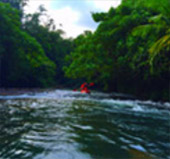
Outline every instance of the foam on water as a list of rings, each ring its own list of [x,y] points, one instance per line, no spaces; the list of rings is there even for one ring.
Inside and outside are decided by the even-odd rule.
[[[70,90],[56,90],[52,91],[35,93],[27,93],[19,95],[4,96],[0,96],[0,158],[20,158],[24,159],[29,158],[39,159],[41,158],[45,159],[58,158],[56,159],[65,158],[91,159],[94,158],[125,158],[133,154],[137,158],[140,152],[144,153],[148,159],[151,154],[168,159],[170,155],[168,152],[170,146],[168,140],[169,136],[168,129],[169,112],[170,103],[162,103],[158,102],[123,99],[124,100],[114,99],[112,95],[105,93],[97,92],[93,92],[90,94],[83,94],[78,92],[74,92]]]
[[[2,100],[7,100],[5,101],[9,103],[7,104],[14,103],[13,99],[37,99],[41,100],[48,99],[60,100],[79,101],[77,100],[86,101],[90,101],[97,102],[101,103],[105,105],[111,106],[114,108],[126,108],[130,109],[134,111],[145,111],[143,112],[151,111],[155,112],[158,109],[170,109],[170,103],[166,102],[167,103],[155,102],[154,102],[150,100],[146,101],[134,100],[130,100],[126,99],[126,100],[115,99],[111,98],[109,94],[105,93],[97,92],[93,92],[90,94],[83,94],[79,92],[75,92],[70,90],[54,90],[56,91],[43,92],[31,94],[27,94],[27,93],[19,95],[12,95],[0,96],[1,101]],[[30,106],[34,107],[38,104],[35,102],[30,104],[32,105]]]

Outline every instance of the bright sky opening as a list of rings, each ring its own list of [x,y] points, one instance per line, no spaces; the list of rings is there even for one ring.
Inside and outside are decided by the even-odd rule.
[[[67,38],[68,37],[73,37],[73,38],[84,32],[85,30],[89,30],[94,31],[96,28],[98,24],[97,23],[93,21],[91,14],[93,12],[107,12],[110,8],[111,7],[117,7],[121,2],[121,0],[29,0],[28,4],[25,8],[25,12],[28,13],[33,13],[37,10],[40,5],[44,5],[44,6],[47,10],[47,14],[52,18],[54,19],[56,27],[56,29],[62,29],[65,33]]]

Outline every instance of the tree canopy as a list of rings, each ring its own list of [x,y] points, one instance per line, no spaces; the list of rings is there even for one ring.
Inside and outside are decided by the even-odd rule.
[[[55,64],[46,57],[44,52],[40,44],[36,40],[36,39],[32,37],[27,33],[21,30],[21,24],[18,11],[7,4],[0,3],[0,25],[1,29],[0,31],[1,39],[0,37],[1,51],[1,71],[0,69],[1,75],[1,85],[4,86],[27,86],[25,85],[32,86],[42,86],[47,83],[51,83],[55,72]]]
[[[61,68],[62,68],[65,54],[69,53],[72,45],[70,40],[64,39],[61,36],[61,31],[55,30],[50,30],[51,25],[53,25],[52,20],[50,19],[47,26],[40,25],[39,17],[41,16],[41,11],[31,15],[25,15],[30,18],[25,18],[24,23],[21,23],[20,16],[20,11],[14,7],[9,4],[4,3],[0,3],[0,28],[1,26],[0,34],[1,38],[0,39],[0,86],[5,87],[45,87],[56,86],[58,81],[57,79],[60,79],[60,81],[64,78],[64,74]]]
[[[27,4],[27,0],[0,0],[0,87],[52,87],[61,86],[65,87],[71,85],[72,87],[82,81],[91,82],[95,82],[96,88],[106,91],[112,91],[133,94],[145,98],[169,100],[169,76],[170,62],[169,58],[170,46],[170,0],[160,0],[122,0],[122,3],[116,8],[110,8],[109,12],[93,13],[92,16],[93,20],[99,24],[95,32],[87,31],[73,39],[69,39],[63,38],[64,31],[57,29],[53,19],[49,17],[46,9],[42,6],[33,14],[23,14],[23,6]],[[46,21],[42,23],[41,18],[45,17]]]
[[[106,90],[128,93],[130,93],[146,97],[149,96],[154,99],[161,97],[168,99],[169,67],[169,51],[170,46],[169,37],[169,27],[170,23],[169,10],[170,5],[168,0],[164,0],[164,2],[149,0],[150,1],[140,0],[136,1],[128,0],[124,0],[118,8],[112,8],[106,13],[95,13],[92,15],[94,20],[100,24],[94,33],[86,33],[80,36],[75,40],[76,46],[74,50],[66,59],[70,61],[70,65],[64,68],[67,76],[74,78],[85,78],[90,81],[94,81]]]

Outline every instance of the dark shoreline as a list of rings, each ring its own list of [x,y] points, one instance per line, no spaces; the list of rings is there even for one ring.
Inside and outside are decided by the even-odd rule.
[[[47,88],[48,89],[36,88],[0,88],[0,95],[6,96],[9,95],[20,95],[26,93],[30,94],[31,93],[36,93],[46,91],[54,90],[55,88],[52,89],[51,87],[51,89]]]

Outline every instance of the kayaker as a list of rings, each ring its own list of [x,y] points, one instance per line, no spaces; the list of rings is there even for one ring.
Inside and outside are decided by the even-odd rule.
[[[82,90],[79,92],[84,93],[90,93],[89,87],[90,87],[94,85],[94,83],[87,84],[86,82],[84,83],[80,86],[80,90]]]
[[[89,83],[83,82],[85,83],[81,84],[80,88],[80,92],[83,93],[90,93],[89,87],[95,86],[94,85],[94,83],[93,82],[88,84]],[[73,89],[73,91],[79,91],[77,89]]]

